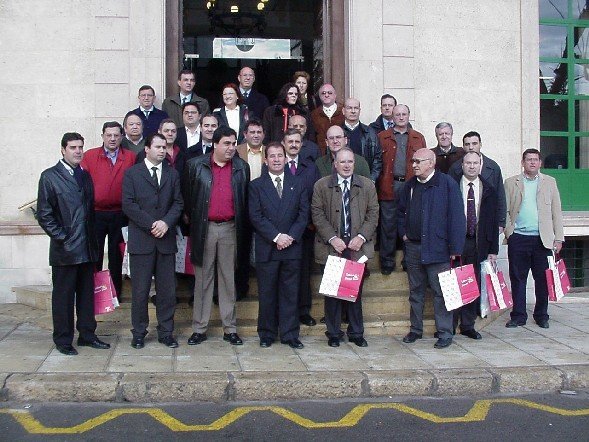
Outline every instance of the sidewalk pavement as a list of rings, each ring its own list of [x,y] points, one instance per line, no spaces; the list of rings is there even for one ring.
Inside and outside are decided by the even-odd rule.
[[[435,339],[429,335],[413,344],[401,343],[402,336],[367,336],[369,347],[361,348],[345,342],[338,348],[328,348],[326,337],[302,337],[305,349],[295,350],[278,343],[267,349],[260,348],[258,338],[244,338],[244,346],[231,346],[219,336],[209,336],[209,340],[197,346],[187,346],[186,341],[191,332],[188,323],[176,325],[180,347],[174,350],[159,344],[152,326],[143,350],[132,349],[129,324],[99,323],[97,331],[101,339],[111,344],[111,350],[97,350],[78,346],[79,356],[65,356],[56,351],[52,342],[46,312],[18,304],[0,304],[0,400],[21,402],[66,401],[164,402],[205,401],[223,402],[230,401],[381,397],[396,396],[463,396],[568,390],[589,391],[589,293],[572,293],[557,304],[550,304],[550,329],[541,329],[531,319],[525,327],[510,330],[504,326],[509,317],[508,311],[481,331],[483,339],[478,342],[457,334],[450,348],[439,350],[433,348]]]

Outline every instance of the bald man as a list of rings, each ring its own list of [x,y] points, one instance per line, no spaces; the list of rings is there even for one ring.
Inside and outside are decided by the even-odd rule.
[[[432,150],[421,148],[410,157],[414,175],[405,185],[400,195],[398,207],[398,230],[405,244],[405,256],[410,289],[410,331],[402,340],[406,343],[412,343],[423,337],[423,313],[426,287],[429,285],[434,290],[434,313],[438,339],[433,347],[440,349],[451,345],[453,337],[453,313],[446,309],[437,274],[450,268],[450,261],[463,252],[466,235],[466,221],[460,188],[454,178],[435,170],[436,156]]]
[[[314,109],[311,113],[311,119],[313,127],[315,131],[315,138],[322,154],[325,154],[327,146],[326,139],[327,130],[334,125],[341,126],[344,122],[343,107],[337,104],[337,96],[334,88],[331,84],[327,83],[321,86],[319,90],[319,95],[322,105]]]
[[[252,88],[255,81],[255,72],[249,67],[243,67],[240,71],[238,77],[240,91],[248,108],[250,118],[254,116],[257,118],[262,119],[265,110],[269,105],[269,100],[265,95]]]

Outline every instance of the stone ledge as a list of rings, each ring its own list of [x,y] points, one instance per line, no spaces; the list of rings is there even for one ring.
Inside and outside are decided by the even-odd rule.
[[[127,402],[180,402],[203,401],[223,402],[227,400],[227,393],[229,382],[228,374],[224,372],[217,373],[201,373],[147,374],[133,373],[123,375],[120,382],[118,399]]]
[[[45,235],[45,233],[39,225],[35,223],[0,223],[0,236],[14,236],[37,235]]]

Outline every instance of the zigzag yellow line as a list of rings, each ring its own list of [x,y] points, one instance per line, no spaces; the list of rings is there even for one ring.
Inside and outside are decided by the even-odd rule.
[[[570,410],[554,407],[525,400],[505,398],[507,399],[478,400],[464,416],[450,417],[443,417],[408,406],[401,403],[374,403],[357,405],[349,412],[339,420],[327,422],[315,422],[285,408],[274,406],[251,406],[239,407],[231,411],[209,424],[188,425],[176,419],[160,408],[123,408],[111,410],[77,425],[69,427],[46,427],[26,410],[0,409],[0,413],[10,415],[30,434],[79,434],[87,432],[121,416],[125,415],[146,414],[172,431],[177,432],[218,431],[227,427],[249,413],[256,412],[271,412],[284,418],[306,429],[339,428],[353,427],[371,410],[386,409],[395,410],[436,424],[481,422],[485,420],[492,405],[497,404],[512,404],[562,416],[589,416],[589,409]]]

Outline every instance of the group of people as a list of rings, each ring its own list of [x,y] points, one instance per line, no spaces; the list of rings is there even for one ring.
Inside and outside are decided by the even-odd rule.
[[[323,84],[315,96],[308,91],[310,76],[301,70],[281,89],[274,105],[253,87],[256,73],[247,66],[238,73],[237,82],[223,86],[221,107],[210,111],[209,103],[194,92],[195,74],[181,70],[178,79],[179,93],[164,99],[161,111],[154,106],[155,90],[146,84],[139,89],[139,106],[126,114],[122,125],[115,121],[103,124],[101,146],[83,152],[84,138],[76,132],[65,133],[61,142],[62,159],[40,175],[37,212],[39,224],[49,236],[53,284],[53,338],[58,351],[73,356],[74,324],[79,331],[78,345],[102,349],[110,347],[96,336],[93,309],[93,273],[102,268],[103,250],[108,236],[108,266],[118,295],[122,286],[121,228],[128,225],[128,249],[132,282],[132,347],[144,348],[149,323],[148,306],[151,283],[154,277],[158,341],[171,348],[179,347],[174,335],[176,233],[177,226],[190,238],[191,260],[194,267],[192,332],[187,345],[197,345],[206,341],[214,294],[218,300],[224,340],[235,346],[243,343],[237,332],[236,301],[248,295],[251,262],[258,277],[258,331],[260,347],[270,347],[276,340],[300,350],[300,325],[315,326],[317,322],[310,314],[312,299],[310,277],[313,261],[323,265],[331,254],[355,260],[364,255],[372,259],[378,242],[381,273],[388,276],[395,270],[397,250],[401,248],[410,288],[411,328],[402,341],[409,344],[423,337],[423,312],[426,287],[433,289],[437,348],[449,347],[457,330],[471,339],[482,339],[475,329],[477,302],[452,312],[446,309],[437,275],[458,259],[463,264],[474,264],[479,285],[481,261],[496,261],[500,233],[505,233],[514,303],[508,328],[526,324],[526,280],[530,269],[535,280],[536,300],[534,319],[540,327],[549,327],[547,284],[543,273],[548,265],[547,256],[560,251],[564,238],[559,194],[554,179],[539,172],[542,154],[534,148],[523,151],[521,173],[504,181],[498,164],[481,153],[481,135],[473,131],[464,134],[461,147],[453,145],[453,125],[443,122],[434,127],[438,145],[428,150],[424,136],[410,125],[410,109],[389,94],[381,96],[381,113],[371,125],[360,122],[360,102],[352,97],[339,104],[332,84]],[[365,348],[361,287],[356,303],[325,297],[325,321],[329,346],[337,347],[344,336],[340,323],[346,316],[348,341]]]

